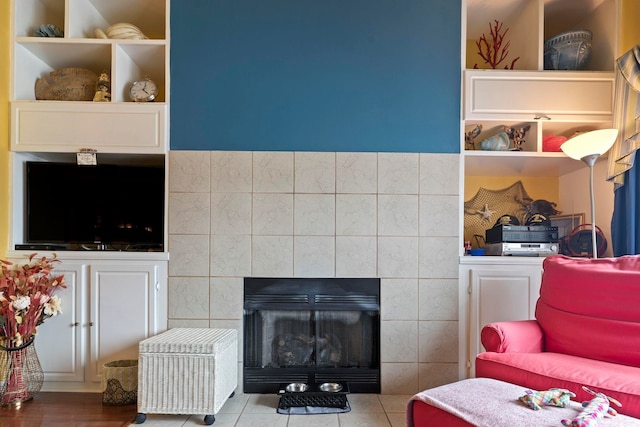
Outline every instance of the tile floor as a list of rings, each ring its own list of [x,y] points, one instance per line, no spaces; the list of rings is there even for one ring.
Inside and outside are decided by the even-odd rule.
[[[411,396],[401,395],[351,394],[347,397],[351,407],[350,413],[338,414],[304,415],[282,415],[276,413],[279,396],[275,395],[251,394],[236,393],[234,397],[227,401],[215,418],[214,427],[354,427],[358,426],[367,427],[404,427],[406,405]],[[143,426],[148,427],[175,427],[200,426],[204,424],[202,415],[171,415],[149,414]]]

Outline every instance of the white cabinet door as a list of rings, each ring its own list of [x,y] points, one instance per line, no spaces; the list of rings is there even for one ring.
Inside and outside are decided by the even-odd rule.
[[[612,117],[614,82],[614,74],[607,72],[594,72],[586,73],[562,71],[527,72],[496,70],[465,70],[464,96],[465,102],[464,120],[489,120],[493,119],[508,120],[560,120],[581,122],[586,121],[610,121]]]
[[[536,258],[518,265],[518,260],[501,264],[499,260],[505,257],[486,257],[491,259],[492,263],[484,265],[465,265],[461,267],[460,276],[460,352],[461,362],[460,371],[461,377],[475,376],[475,357],[485,350],[481,344],[480,337],[481,330],[486,324],[494,322],[531,319],[535,318],[535,307],[539,295],[542,273],[541,263],[543,258]]]
[[[131,153],[162,154],[166,153],[167,123],[166,119],[168,107],[166,103],[104,103],[17,101],[11,103],[11,151],[75,152],[81,149],[94,149],[101,153]]]
[[[160,292],[167,292],[163,282],[166,275],[166,262],[144,262],[133,261],[117,263],[96,263],[91,265],[91,309],[90,318],[92,322],[88,366],[88,381],[101,382],[103,364],[112,361],[138,358],[138,346],[139,342],[166,329],[166,305],[161,303]]]
[[[84,374],[83,357],[86,344],[86,313],[84,301],[86,297],[86,268],[81,264],[65,263],[56,268],[54,272],[64,274],[66,287],[55,293],[61,298],[62,308],[62,313],[50,318],[38,327],[38,334],[35,341],[36,350],[44,373],[44,379],[48,382],[52,381],[71,382],[84,380]]]

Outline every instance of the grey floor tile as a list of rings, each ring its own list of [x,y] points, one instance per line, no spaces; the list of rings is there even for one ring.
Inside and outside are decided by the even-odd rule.
[[[248,394],[238,393],[228,400],[215,417],[214,427],[361,427],[403,427],[405,423],[405,408],[410,396],[400,395],[351,394],[347,397],[351,407],[350,413],[336,414],[302,415],[285,415],[276,413],[279,397],[273,394]],[[204,425],[204,415],[176,415],[148,414],[143,427],[192,427]],[[138,426],[131,423],[131,427]]]
[[[351,407],[351,413],[384,413],[383,407],[379,400],[378,395],[374,394],[351,394],[347,396]]]
[[[270,414],[250,413],[242,413],[239,418],[236,427],[287,427],[288,416],[274,413]]]
[[[232,427],[236,426],[240,414],[224,414],[219,412],[219,413],[215,415],[214,427]],[[201,426],[205,425],[204,422],[204,416],[194,416],[196,415],[190,417],[184,425],[184,427],[188,427]],[[140,427],[145,427],[144,425]]]
[[[279,400],[279,396],[270,394],[251,394],[243,411],[243,414],[275,414],[278,404]]]
[[[348,413],[346,414],[339,414],[340,427],[392,427],[385,413],[362,413],[358,414],[354,413]]]
[[[251,395],[247,394],[240,393],[236,393],[233,397],[229,398],[224,404],[218,413],[233,414],[238,414],[242,413]]]
[[[312,415],[289,415],[288,427],[339,427],[339,422],[337,414],[316,414]]]
[[[387,415],[392,427],[406,427],[406,414],[404,413],[387,413]]]
[[[412,396],[408,395],[380,395],[379,399],[386,413],[405,413],[407,406],[409,401]]]

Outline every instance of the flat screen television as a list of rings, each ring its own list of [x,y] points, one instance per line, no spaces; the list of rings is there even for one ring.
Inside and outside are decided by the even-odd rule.
[[[76,250],[84,249],[162,251],[164,235],[164,208],[165,180],[164,167],[147,165],[141,166],[102,164],[95,166],[78,165],[74,163],[40,162],[26,162],[25,225],[26,244],[36,244],[60,245],[63,249]]]

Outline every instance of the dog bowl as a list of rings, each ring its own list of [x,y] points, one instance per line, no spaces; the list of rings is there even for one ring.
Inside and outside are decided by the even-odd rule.
[[[480,256],[484,255],[485,251],[485,248],[474,248],[469,250],[470,255],[475,256]]]
[[[338,383],[330,382],[326,382],[328,383],[323,383],[319,386],[319,390],[325,392],[338,392],[342,390],[342,385]]]
[[[548,39],[544,43],[544,70],[582,70],[586,68],[591,58],[592,48],[592,32],[588,30],[576,30],[574,31],[567,31],[556,35]]]
[[[308,385],[304,383],[291,383],[286,386],[285,390],[288,392],[303,392],[307,390],[308,389]]]

